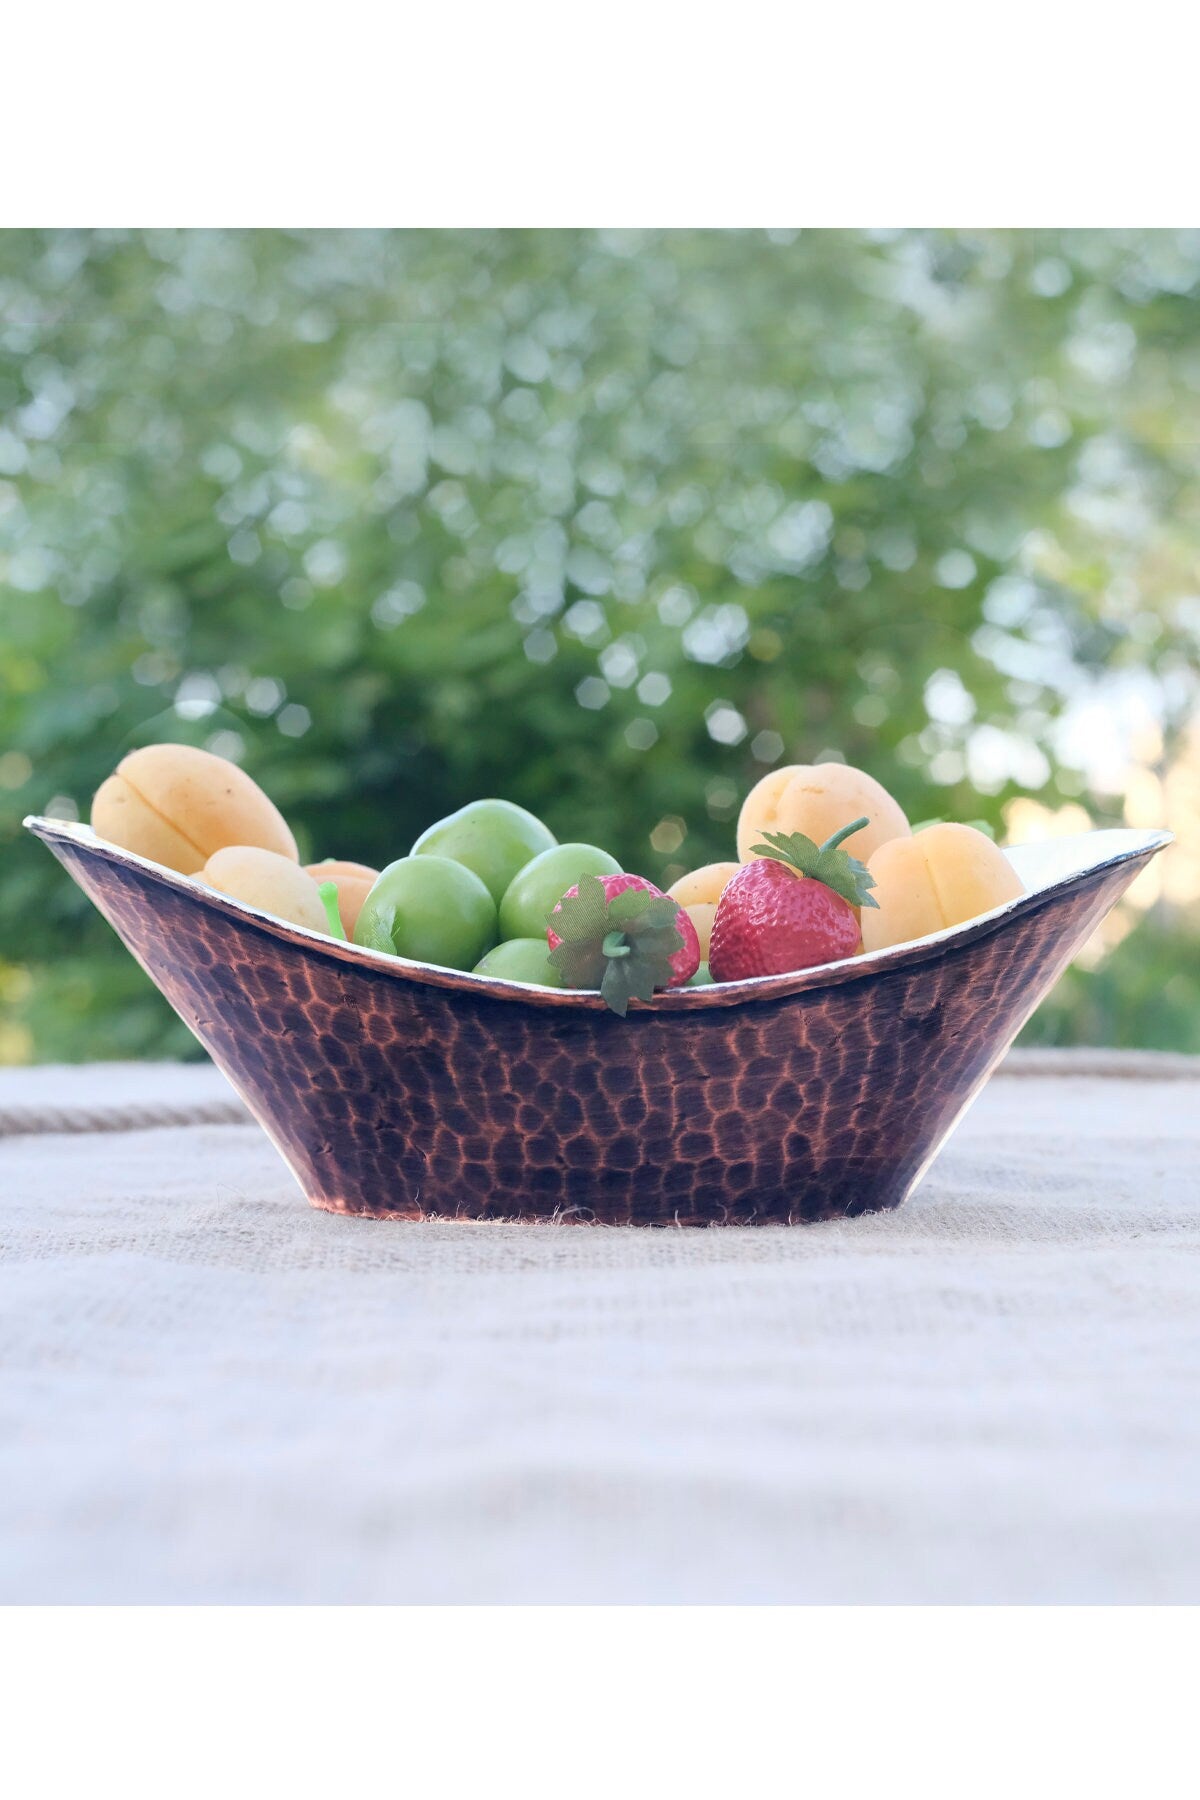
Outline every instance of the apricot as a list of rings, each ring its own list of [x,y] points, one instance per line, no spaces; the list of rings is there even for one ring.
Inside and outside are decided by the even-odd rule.
[[[706,865],[679,879],[667,890],[670,897],[679,903],[689,915],[697,932],[702,960],[707,959],[712,928],[718,902],[726,885],[739,870],[740,864],[733,862],[721,862]]]
[[[352,940],[360,911],[370,889],[378,878],[379,871],[354,862],[328,859],[322,862],[305,866],[305,872],[318,884],[331,880],[337,888],[339,914],[348,940]]]
[[[296,862],[281,854],[254,846],[222,847],[207,860],[198,877],[208,886],[285,921],[327,934],[328,923],[316,882]]]
[[[858,860],[865,861],[886,842],[910,836],[910,825],[900,806],[877,781],[862,771],[845,764],[828,762],[814,765],[794,765],[771,771],[756,784],[743,803],[737,827],[737,851],[742,863],[754,860],[754,846],[763,841],[764,832],[803,833],[819,845],[853,819],[865,815],[869,821],[847,847]]]
[[[878,909],[864,907],[860,917],[865,952],[901,944],[964,922],[1021,896],[1024,886],[1002,851],[983,833],[967,825],[944,823],[928,827],[907,838],[896,838],[880,846],[867,862],[876,884],[872,892]]]
[[[205,751],[184,745],[166,744],[140,748],[128,754],[95,793],[90,821],[97,836],[185,875],[197,874],[215,852],[230,845],[257,847],[298,863],[298,851],[290,829],[267,795],[234,763]]]

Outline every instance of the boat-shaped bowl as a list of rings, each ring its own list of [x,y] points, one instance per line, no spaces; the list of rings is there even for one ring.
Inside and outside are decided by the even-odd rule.
[[[1028,890],[1018,899],[966,924],[902,946],[791,974],[662,994],[618,1018],[596,995],[535,988],[372,953],[287,924],[96,838],[87,827],[36,817],[26,821],[81,886],[262,1124],[314,1206],[381,1219],[543,1220],[658,1225],[801,1223],[895,1207],[908,1195],[1015,1036],[1089,935],[1148,861],[1172,840],[1165,832],[1106,830],[1008,851]]]

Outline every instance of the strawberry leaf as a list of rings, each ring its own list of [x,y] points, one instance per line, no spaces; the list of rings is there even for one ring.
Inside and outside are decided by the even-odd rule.
[[[646,896],[648,904],[643,910],[643,916],[639,923],[639,930],[668,928],[676,931],[678,914],[680,909],[678,903],[666,896]]]
[[[626,1016],[629,1001],[634,995],[631,980],[622,961],[607,960],[600,990],[607,1007],[622,1017]]]
[[[659,969],[651,959],[631,955],[627,957],[608,960],[601,986],[602,997],[610,1008],[624,1018],[630,999],[651,1000],[657,986],[665,985],[665,981],[657,978],[663,974],[668,981],[672,972],[668,961]]]
[[[608,927],[624,926],[648,911],[656,898],[644,889],[627,888],[614,896],[608,903]]]
[[[803,833],[764,833],[765,842],[753,847],[754,854],[778,861],[793,868],[801,875],[821,882],[856,907],[877,908],[878,903],[868,891],[876,885],[865,864],[840,847],[843,840],[870,822],[865,816],[841,828],[820,846]]]
[[[594,990],[600,986],[606,964],[598,944],[591,940],[585,943],[574,943],[564,940],[548,953],[549,960],[562,975],[564,986],[575,989]]]
[[[579,879],[577,895],[564,897],[551,916],[552,927],[559,937],[568,942],[583,942],[603,934],[606,927],[606,900],[603,885],[597,876],[587,875]]]

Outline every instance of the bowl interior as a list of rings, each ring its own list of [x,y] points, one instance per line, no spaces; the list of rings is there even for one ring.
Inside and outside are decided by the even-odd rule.
[[[1110,863],[1115,863],[1131,856],[1166,847],[1173,839],[1169,832],[1113,828],[1006,847],[1005,854],[1031,894],[1043,891]]]

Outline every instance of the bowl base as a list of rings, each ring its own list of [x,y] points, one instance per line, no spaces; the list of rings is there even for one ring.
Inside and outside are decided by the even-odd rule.
[[[891,1197],[865,1197],[831,1205],[826,1194],[806,1208],[797,1205],[795,1196],[751,1203],[745,1199],[722,1204],[721,1211],[681,1209],[672,1216],[639,1217],[632,1208],[599,1211],[583,1206],[543,1211],[506,1207],[503,1202],[482,1206],[465,1204],[455,1209],[423,1208],[419,1203],[367,1204],[336,1195],[308,1194],[309,1204],[316,1209],[347,1218],[377,1222],[506,1226],[550,1226],[645,1225],[665,1229],[709,1229],[813,1225],[893,1210],[906,1198],[903,1192]]]

